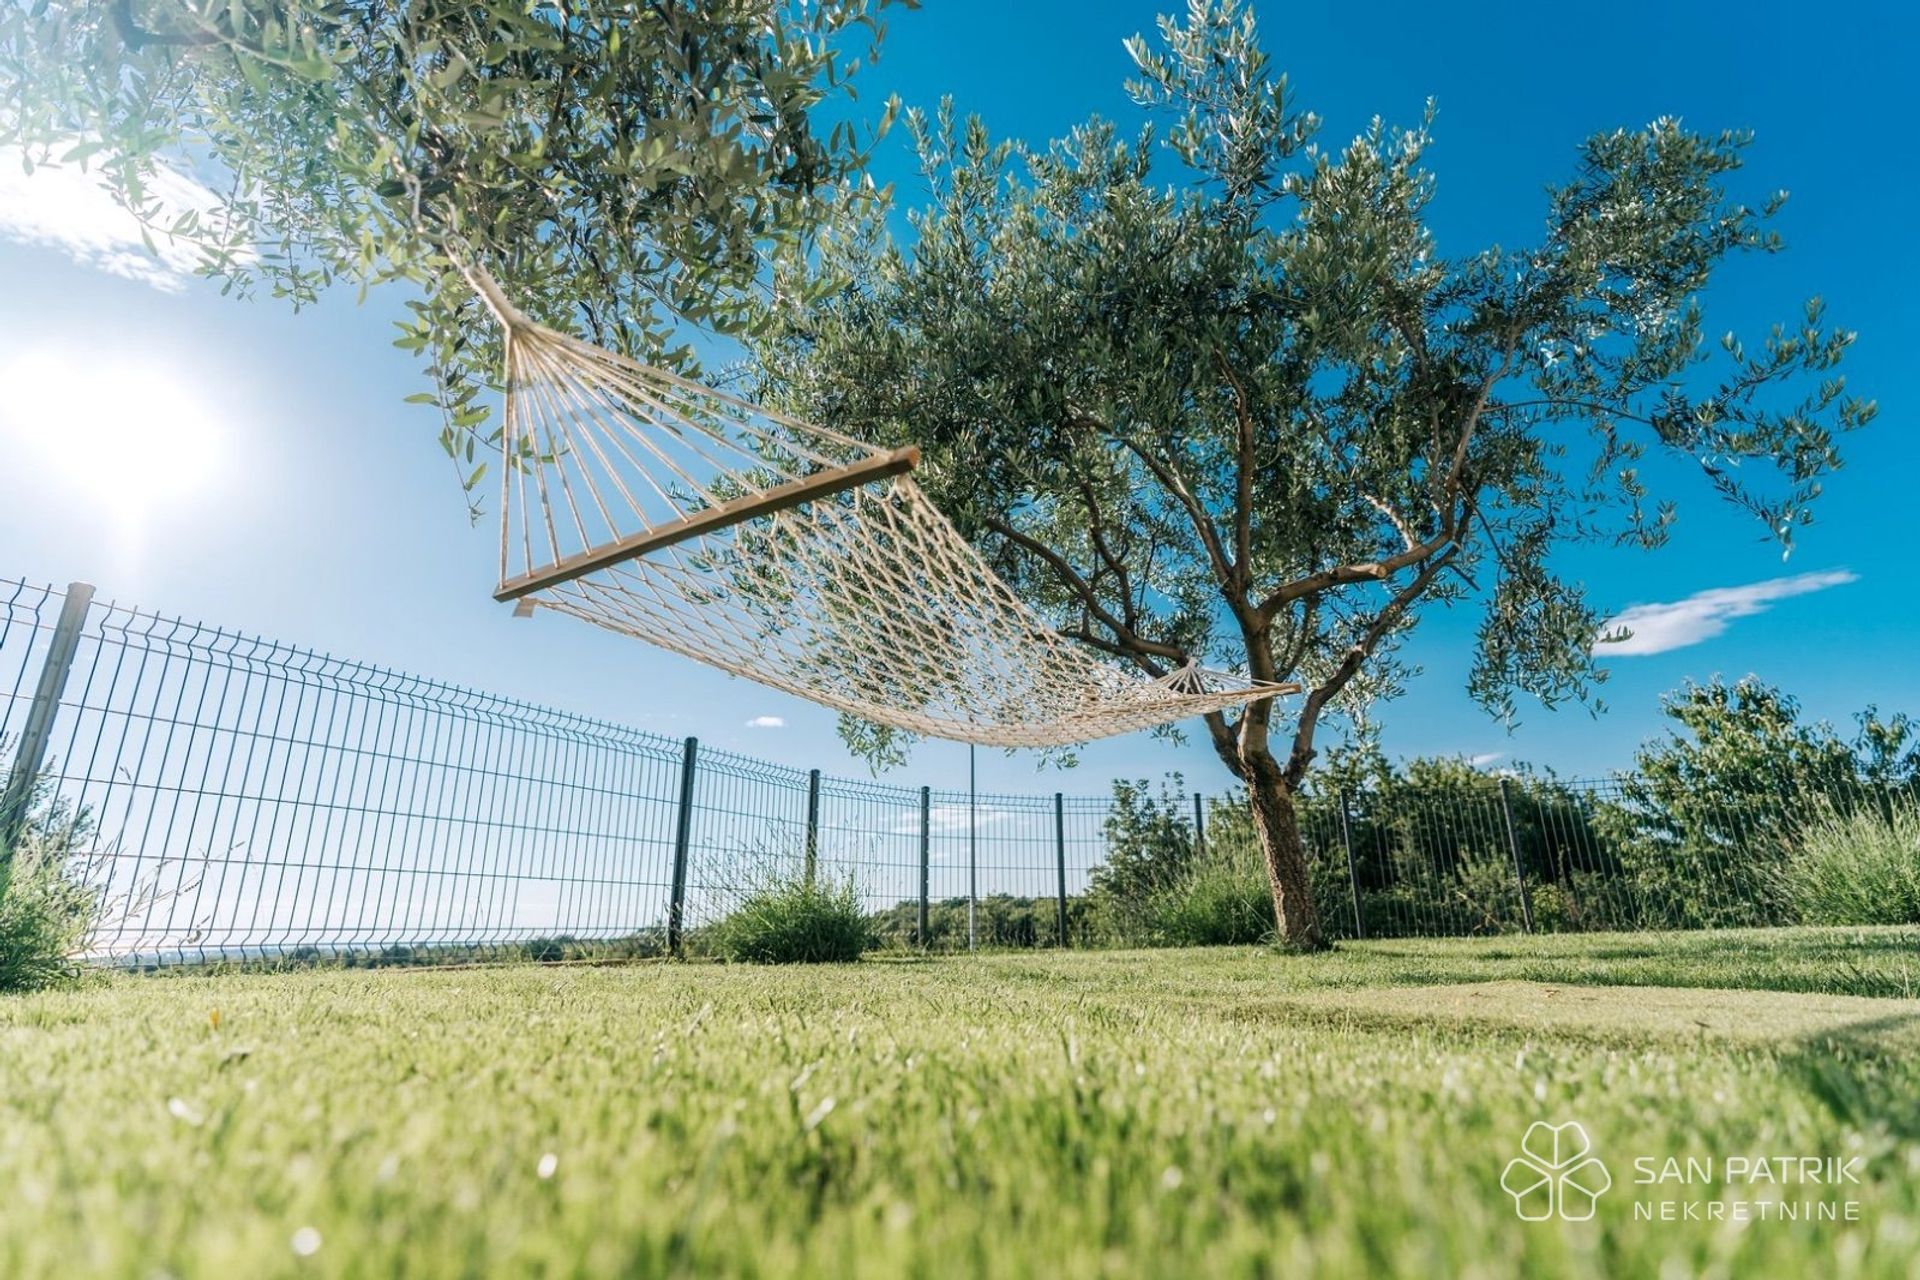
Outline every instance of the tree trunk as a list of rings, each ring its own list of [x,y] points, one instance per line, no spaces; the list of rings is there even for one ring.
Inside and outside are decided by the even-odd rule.
[[[1269,756],[1262,760],[1249,761],[1246,776],[1254,829],[1266,863],[1271,888],[1279,943],[1290,950],[1317,951],[1327,946],[1312,891],[1305,848],[1301,837],[1293,791],[1275,761]]]

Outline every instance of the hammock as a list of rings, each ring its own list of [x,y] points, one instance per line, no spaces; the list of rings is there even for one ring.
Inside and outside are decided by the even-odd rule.
[[[903,730],[982,745],[1048,748],[1116,735],[1288,692],[1297,685],[1256,684],[1191,665],[1154,679],[1100,659],[1054,632],[1013,594],[911,479],[917,448],[883,449],[768,410],[536,324],[516,309],[483,270],[462,270],[503,328],[507,379],[503,437],[499,600],[565,613],[839,711]]]

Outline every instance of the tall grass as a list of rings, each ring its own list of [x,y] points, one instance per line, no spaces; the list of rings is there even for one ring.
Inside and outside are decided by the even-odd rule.
[[[854,877],[839,879],[782,875],[765,878],[746,892],[731,911],[707,932],[704,948],[729,961],[759,963],[853,962],[877,942],[876,927],[863,905]]]
[[[1909,802],[1895,804],[1885,811],[1866,809],[1845,816],[1831,815],[1815,820],[1806,830],[1799,848],[1784,861],[1778,872],[1780,894],[1802,922],[1810,924],[1856,925],[1892,925],[1920,923],[1920,807]]]
[[[32,991],[52,987],[77,975],[76,959],[101,907],[99,891],[74,873],[69,841],[30,827],[16,841],[10,877],[0,893],[0,993]]]
[[[1161,946],[1247,945],[1266,941],[1276,929],[1269,877],[1259,850],[1247,842],[1223,842],[1204,851],[1171,881],[1157,889],[1147,901],[1145,914],[1151,941]]]

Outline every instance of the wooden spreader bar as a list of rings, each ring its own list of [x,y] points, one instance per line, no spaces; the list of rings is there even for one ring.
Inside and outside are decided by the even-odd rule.
[[[568,556],[547,567],[502,582],[493,595],[497,602],[514,601],[533,593],[691,539],[842,492],[912,471],[920,462],[920,449],[909,446],[847,466],[824,471],[761,492],[724,502],[670,522]]]

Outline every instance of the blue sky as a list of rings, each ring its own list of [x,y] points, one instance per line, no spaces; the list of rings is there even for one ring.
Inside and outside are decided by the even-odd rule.
[[[1588,550],[1565,562],[1603,607],[1672,606],[1640,614],[1643,653],[1611,656],[1606,716],[1525,706],[1511,735],[1463,696],[1472,616],[1432,616],[1411,651],[1426,674],[1379,714],[1389,751],[1530,760],[1584,776],[1619,766],[1656,726],[1657,696],[1690,678],[1756,673],[1800,696],[1813,713],[1841,720],[1866,703],[1920,711],[1920,596],[1911,559],[1917,377],[1909,352],[1920,328],[1920,182],[1909,165],[1907,82],[1920,24],[1895,5],[1717,7],[1614,4],[1602,10],[1476,5],[1469,20],[1432,5],[1374,4],[1359,21],[1332,4],[1258,5],[1267,44],[1332,142],[1346,139],[1375,115],[1412,123],[1429,95],[1437,101],[1435,230],[1445,253],[1529,240],[1541,220],[1544,184],[1565,179],[1582,136],[1672,113],[1698,128],[1752,127],[1746,195],[1787,187],[1784,256],[1739,263],[1709,299],[1708,327],[1755,335],[1819,292],[1837,322],[1860,331],[1848,378],[1882,404],[1879,422],[1846,442],[1847,459],[1790,562],[1689,478],[1677,478],[1682,520],[1673,545],[1655,554]],[[128,242],[111,217],[61,175],[20,179],[11,163],[0,181],[0,346],[7,375],[0,415],[0,577],[93,581],[102,595],[797,764],[856,774],[825,711],[554,615],[519,622],[490,600],[493,527],[469,527],[429,409],[401,403],[422,385],[416,363],[390,345],[399,297],[340,295],[299,316],[270,300],[238,305]],[[1130,120],[1122,38],[1152,27],[1153,3],[938,1],[894,18],[884,57],[859,82],[868,107],[890,92],[926,108],[948,92],[1000,133],[1042,140],[1095,112]],[[1076,773],[1036,775],[1033,757],[981,753],[984,788],[1096,792],[1112,777],[1180,768],[1207,787],[1225,777],[1197,740],[1183,749],[1139,736],[1089,747]],[[941,785],[964,783],[965,748],[930,742],[898,777]],[[884,144],[877,173],[914,199],[905,134]]]

